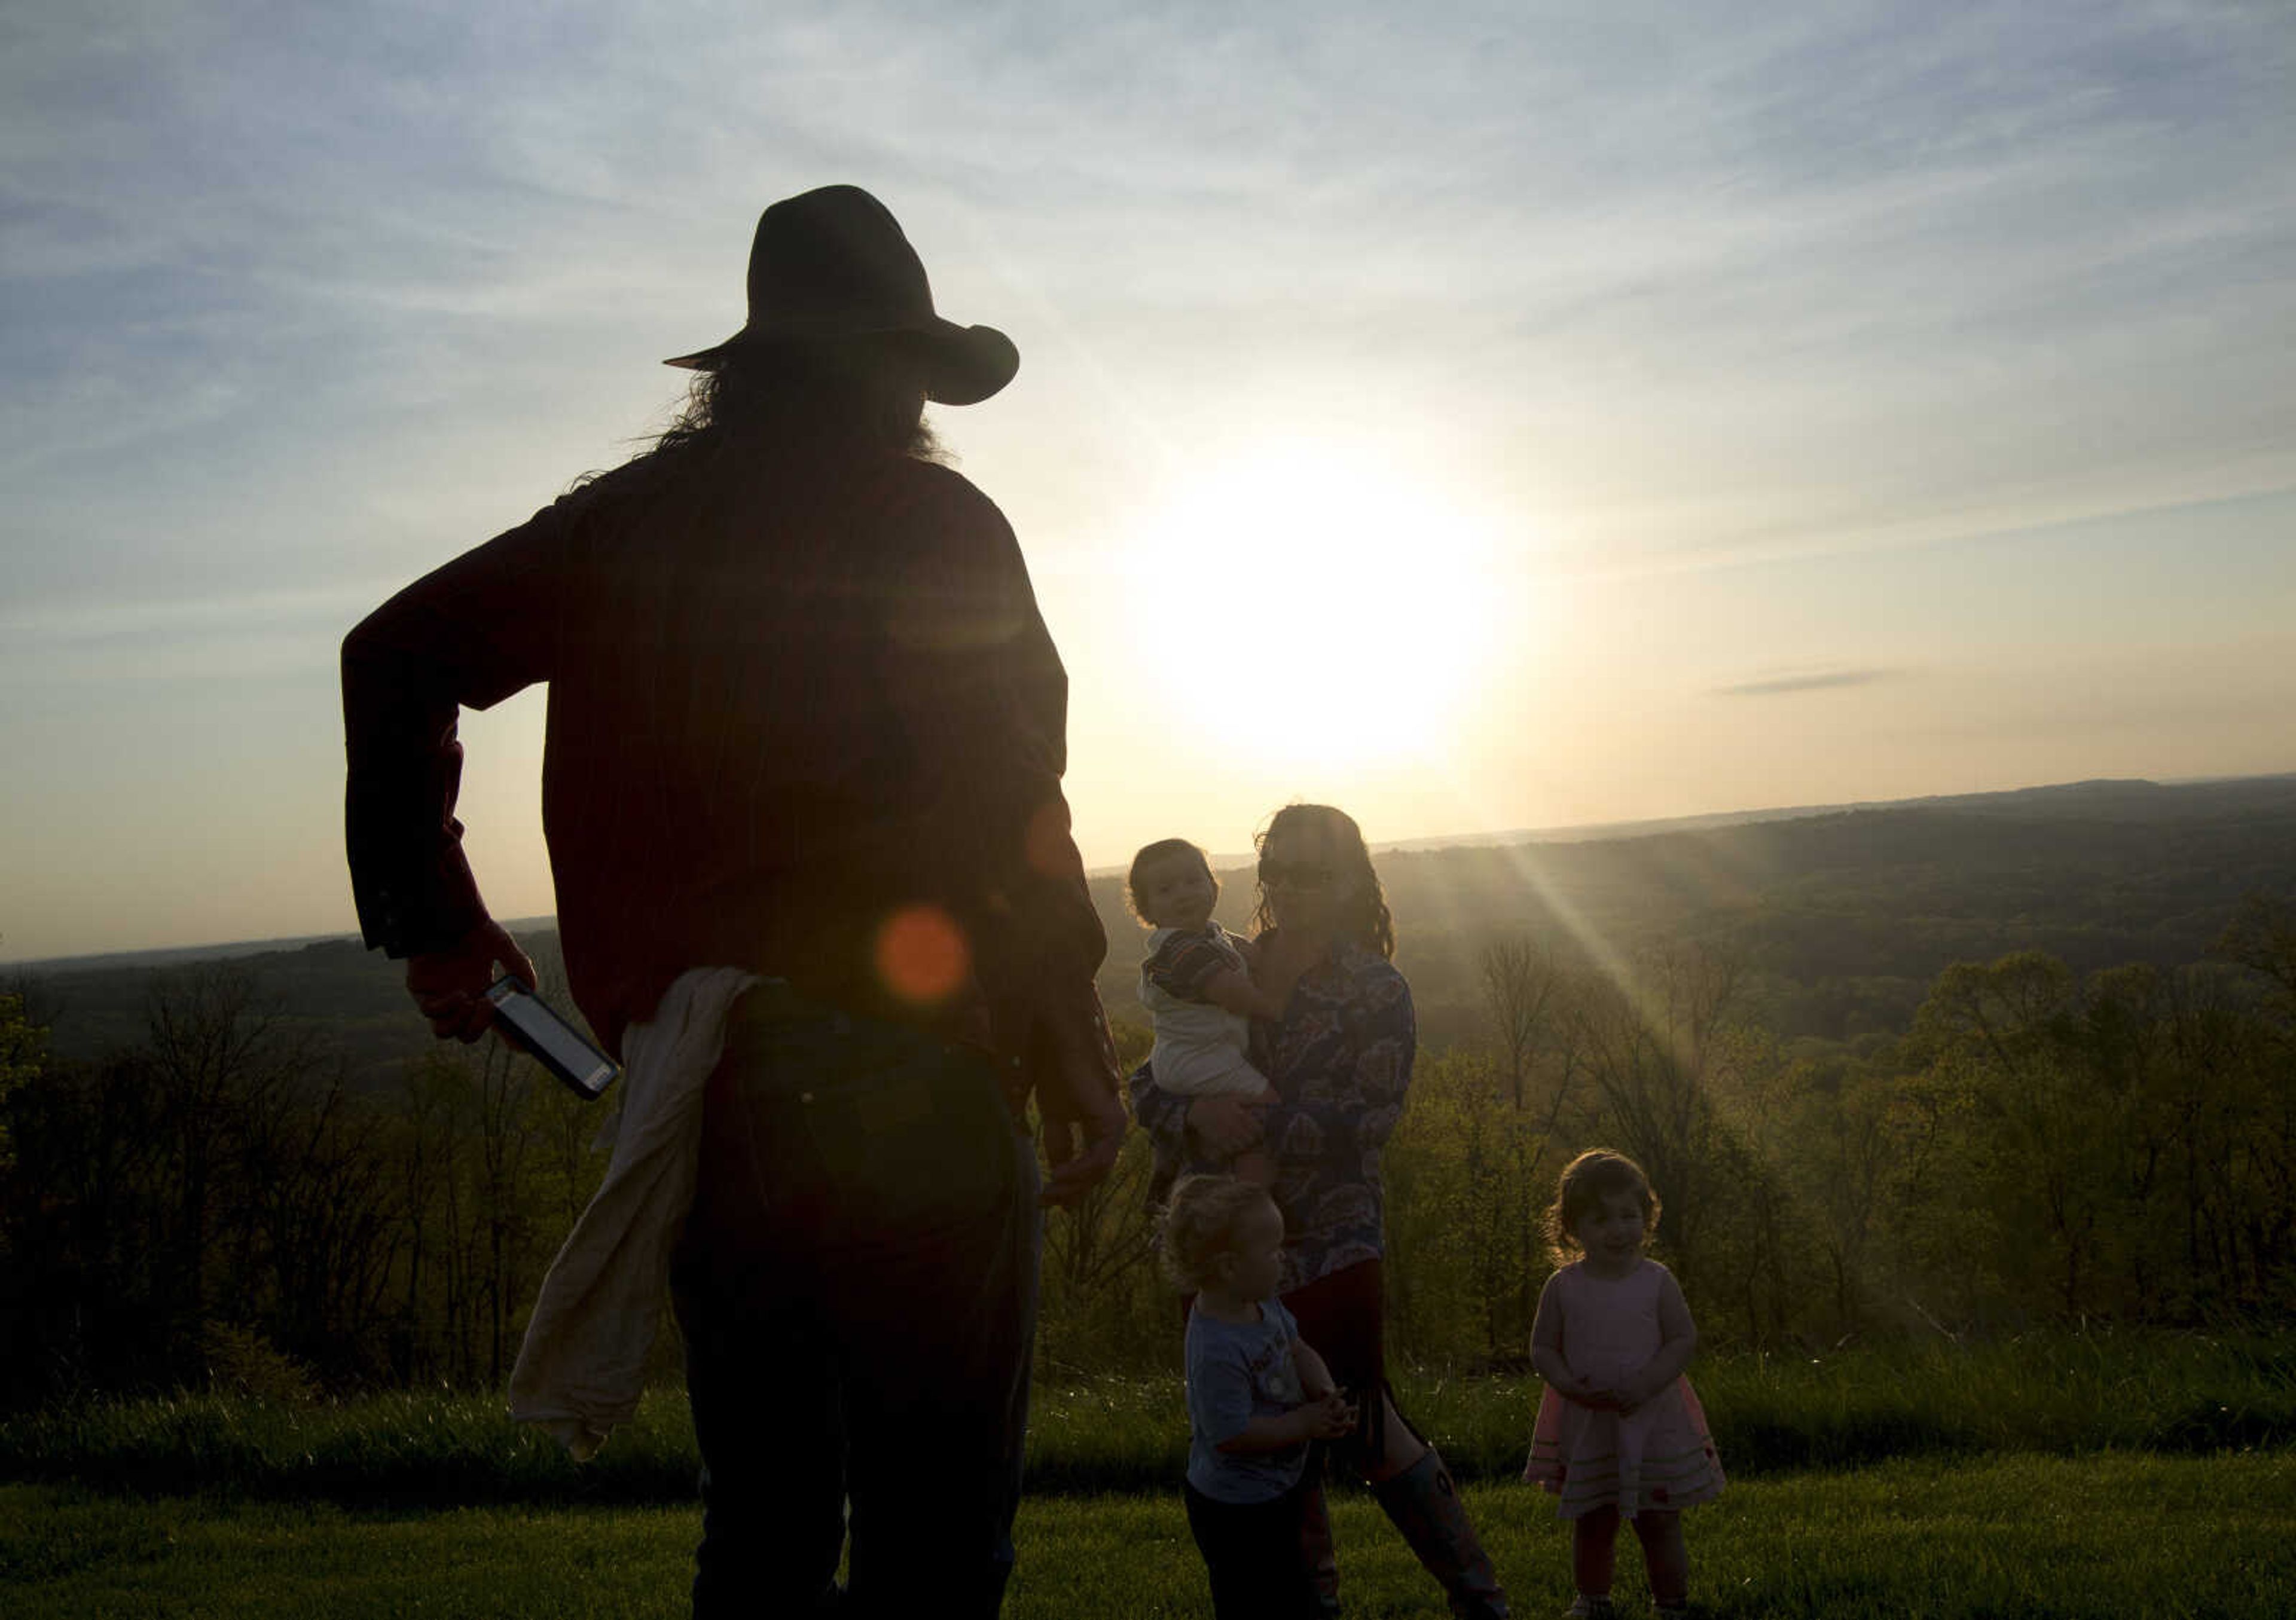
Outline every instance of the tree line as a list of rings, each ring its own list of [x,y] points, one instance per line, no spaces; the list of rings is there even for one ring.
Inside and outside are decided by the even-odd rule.
[[[2204,959],[2170,969],[2144,962],[2079,974],[2038,951],[1950,966],[1933,978],[1908,1028],[1846,1042],[1779,1036],[1741,960],[1713,945],[1673,939],[1601,961],[1523,935],[1485,939],[1475,953],[1483,994],[1480,1038],[1422,1052],[1404,1117],[1384,1154],[1390,1350],[1412,1360],[1463,1368],[1522,1369],[1537,1296],[1554,1266],[1541,1221],[1562,1166],[1585,1147],[1613,1146],[1644,1164],[1664,1200],[1654,1251],[1680,1276],[1709,1341],[1773,1348],[1931,1335],[1957,1339],[2080,1324],[2272,1330],[2296,1313],[2296,904],[2256,896],[2243,906]],[[1045,1349],[1048,1363],[1081,1369],[1168,1348],[1177,1319],[1150,1261],[1146,1143],[1130,1143],[1114,1182],[1074,1220],[1047,1228]]]
[[[1482,1018],[1477,1035],[1423,1051],[1404,1121],[1386,1150],[1390,1334],[1399,1356],[1462,1367],[1520,1367],[1538,1291],[1552,1266],[1539,1224],[1559,1167],[1583,1146],[1614,1145],[1643,1162],[1665,1200],[1657,1251],[1680,1275],[1710,1339],[1772,1346],[1912,1334],[1980,1335],[2056,1323],[2270,1324],[2296,1309],[2296,904],[2254,897],[2201,961],[2076,971],[2037,951],[1947,968],[1906,1029],[1842,1042],[1780,1036],[1727,950],[1676,939],[1599,961],[1523,935],[1486,937],[1474,951]],[[603,1117],[498,1044],[439,1048],[406,1063],[395,1087],[357,1086],[309,1027],[281,1017],[244,968],[209,965],[154,978],[139,1040],[93,1059],[51,1054],[37,985],[0,994],[0,1394],[12,1407],[91,1392],[227,1384],[284,1394],[415,1383],[500,1387],[545,1267],[605,1168],[594,1135]],[[1177,1353],[1177,1308],[1153,1267],[1147,1142],[1136,1135],[1105,1189],[1046,1223],[1042,1351],[1053,1370],[1169,1364]],[[1119,1043],[1136,1060],[1147,1033],[1123,1027]]]
[[[1562,1163],[1584,1146],[1614,1145],[1643,1162],[1664,1199],[1657,1250],[1677,1272],[1709,1336],[1742,1344],[1810,1346],[1902,1334],[1986,1335],[2054,1325],[2264,1326],[2285,1321],[2296,1302],[2296,910],[2257,900],[2243,909],[2208,960],[2169,970],[2144,963],[2077,975],[2048,954],[2025,951],[1942,971],[1904,1035],[1848,1043],[1780,1041],[1751,1012],[1731,959],[1694,945],[1654,947],[1620,976],[1503,944],[1484,952],[1500,1037],[1483,1053],[1453,1051],[1428,1068],[1392,1161],[1399,1334],[1447,1357],[1505,1363],[1521,1356],[1538,1288],[1553,1263],[1529,1231]]]
[[[499,1385],[506,1377],[541,1272],[603,1174],[606,1158],[591,1144],[601,1117],[498,1043],[434,1050],[406,1065],[397,1090],[378,1093],[348,1085],[345,1062],[307,1027],[282,1018],[245,969],[206,965],[154,979],[142,1041],[94,1060],[61,1061],[47,1054],[37,987],[0,995],[0,1313],[7,1324],[0,1372],[11,1406],[90,1392],[234,1383],[281,1393],[390,1384]]]

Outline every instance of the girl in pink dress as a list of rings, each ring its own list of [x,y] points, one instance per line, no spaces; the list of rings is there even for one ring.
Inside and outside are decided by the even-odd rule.
[[[1595,1149],[1578,1156],[1563,1171],[1546,1224],[1560,1265],[1542,1292],[1533,1329],[1532,1365],[1546,1382],[1524,1477],[1559,1496],[1559,1516],[1574,1520],[1575,1616],[1609,1617],[1617,1532],[1621,1516],[1631,1519],[1644,1551],[1652,1592],[1660,1617],[1686,1614],[1688,1565],[1678,1510],[1718,1497],[1725,1480],[1704,1415],[1684,1372],[1695,1346],[1695,1326],[1673,1274],[1643,1252],[1660,1214],[1660,1202],[1640,1166],[1619,1152]]]

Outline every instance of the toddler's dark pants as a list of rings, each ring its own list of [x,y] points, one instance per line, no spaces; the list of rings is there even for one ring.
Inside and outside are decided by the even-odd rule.
[[[1217,1620],[1300,1620],[1321,1613],[1317,1593],[1300,1559],[1301,1523],[1308,1485],[1305,1476],[1288,1491],[1272,1501],[1244,1505],[1214,1500],[1184,1482],[1189,1527],[1207,1566]]]

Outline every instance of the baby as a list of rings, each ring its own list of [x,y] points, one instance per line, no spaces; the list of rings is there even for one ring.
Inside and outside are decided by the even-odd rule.
[[[1203,851],[1186,840],[1175,839],[1150,844],[1136,854],[1127,881],[1132,909],[1151,929],[1141,975],[1140,999],[1151,1016],[1156,1042],[1150,1058],[1158,1088],[1180,1096],[1231,1095],[1271,1104],[1278,1096],[1245,1056],[1250,1017],[1280,1018],[1283,1002],[1255,986],[1250,977],[1253,947],[1210,919],[1220,889]],[[1272,1165],[1264,1152],[1248,1149],[1226,1167],[1236,1176],[1264,1187],[1272,1181]]]

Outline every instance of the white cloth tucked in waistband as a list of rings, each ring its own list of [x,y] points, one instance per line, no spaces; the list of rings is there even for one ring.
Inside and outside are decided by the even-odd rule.
[[[761,981],[747,970],[722,967],[690,970],[672,983],[649,1021],[630,1025],[623,1038],[625,1069],[619,1127],[606,1174],[544,1278],[509,1384],[512,1418],[545,1428],[580,1461],[593,1456],[614,1426],[628,1420],[638,1403],[675,1248],[693,1201],[706,1082],[723,1054],[728,1016],[736,999]]]

